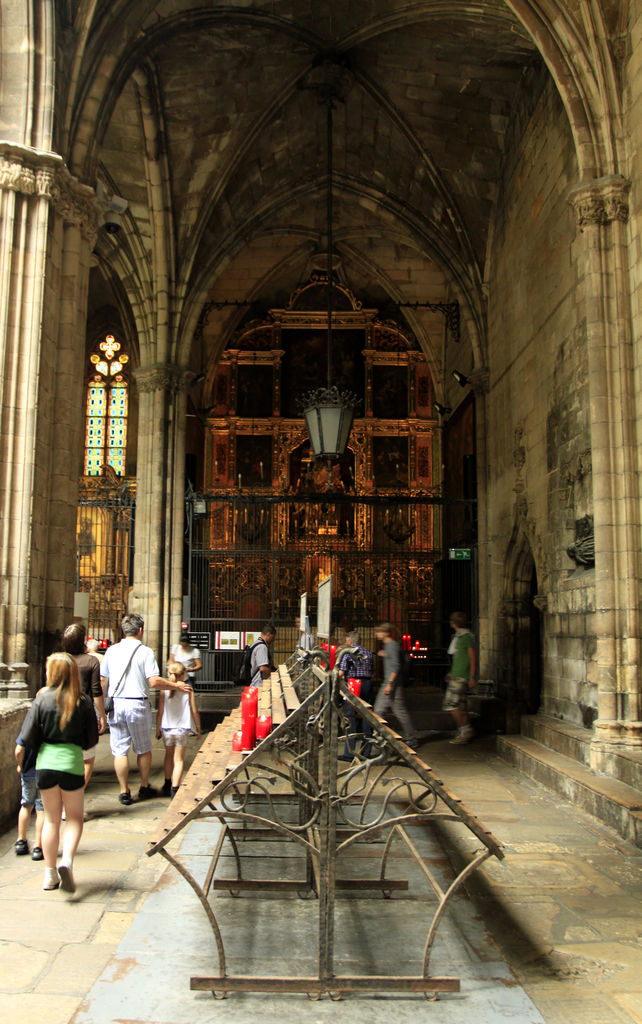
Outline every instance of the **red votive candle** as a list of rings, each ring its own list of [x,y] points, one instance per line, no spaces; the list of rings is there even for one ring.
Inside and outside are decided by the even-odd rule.
[[[256,717],[258,705],[258,688],[248,687],[242,692],[241,705],[241,719],[242,723],[248,715]]]
[[[248,715],[242,723],[241,730],[241,750],[246,751],[254,749],[256,737],[256,733],[255,729],[256,725],[256,717],[253,715]]]
[[[360,696],[361,686],[361,680],[357,678],[349,677],[347,680],[347,686],[351,693],[358,697]]]
[[[232,741],[232,751],[242,751],[242,735],[241,731],[233,732]]]
[[[261,740],[268,736],[271,730],[272,724],[271,716],[266,714],[261,714],[256,720],[256,737],[257,741]]]

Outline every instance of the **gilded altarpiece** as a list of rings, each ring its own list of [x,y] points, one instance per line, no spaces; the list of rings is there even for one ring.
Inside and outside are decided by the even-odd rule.
[[[338,599],[368,619],[398,610],[397,619],[431,602],[439,510],[433,499],[441,493],[433,470],[438,427],[432,411],[433,393],[430,370],[414,338],[400,324],[379,320],[375,309],[364,309],[349,289],[335,283],[333,290],[331,382],[351,390],[360,400],[345,456],[334,466],[312,459],[306,428],[296,400],[302,393],[327,382],[327,280],[320,274],[294,294],[286,308],[271,309],[266,321],[247,323],[234,337],[219,361],[209,397],[207,487],[211,510],[204,544],[212,554],[210,611],[230,622],[234,593],[246,616],[259,613],[260,595],[270,588],[260,581],[261,571],[274,574],[274,558],[279,557],[277,605],[294,608],[302,590],[314,595],[319,581],[331,571],[338,582]],[[244,552],[242,569],[237,554]]]

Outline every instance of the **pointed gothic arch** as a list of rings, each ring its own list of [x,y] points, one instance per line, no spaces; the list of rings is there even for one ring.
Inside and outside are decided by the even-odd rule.
[[[504,655],[502,688],[508,705],[508,719],[513,730],[518,730],[518,716],[524,713],[534,714],[539,709],[542,695],[541,660],[541,632],[540,611],[541,603],[538,599],[538,576],[533,550],[523,523],[516,522],[506,553],[504,575],[504,590],[501,612],[503,651]]]

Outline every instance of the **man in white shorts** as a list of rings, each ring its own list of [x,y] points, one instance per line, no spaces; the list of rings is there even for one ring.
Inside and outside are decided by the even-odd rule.
[[[144,621],[140,615],[132,613],[124,616],[121,625],[123,639],[108,649],[100,667],[103,688],[112,705],[108,718],[110,730],[110,745],[120,789],[119,802],[127,806],[133,802],[128,785],[130,746],[137,756],[140,779],[139,800],[146,800],[159,794],[149,783],[152,758],[152,711],[150,701],[150,689],[176,690],[188,693],[192,688],[184,681],[172,682],[161,677],[156,659],[151,649],[142,643]]]

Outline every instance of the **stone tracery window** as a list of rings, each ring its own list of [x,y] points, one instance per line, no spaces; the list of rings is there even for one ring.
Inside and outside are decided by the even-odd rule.
[[[109,333],[99,343],[90,356],[90,370],[87,388],[85,450],[84,472],[86,476],[97,476],[103,474],[106,466],[110,466],[117,475],[125,476],[128,404],[128,354],[123,351],[121,343]]]

